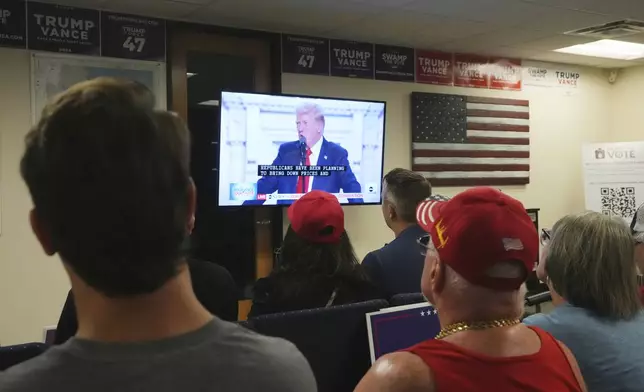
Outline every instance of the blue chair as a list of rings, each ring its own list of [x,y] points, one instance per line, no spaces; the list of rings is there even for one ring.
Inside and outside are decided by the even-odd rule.
[[[3,347],[0,347],[0,371],[3,371],[13,366],[31,359],[41,354],[47,350],[48,346],[42,343],[29,343]]]
[[[403,294],[398,294],[393,296],[389,301],[391,306],[398,306],[415,304],[420,303],[427,302],[422,293],[407,293]]]
[[[388,303],[382,299],[365,302],[314,309],[259,316],[248,320],[249,327],[259,333],[270,336],[283,338],[295,344],[309,362],[317,381],[319,392],[351,392],[371,366],[369,346],[365,314],[388,307]]]

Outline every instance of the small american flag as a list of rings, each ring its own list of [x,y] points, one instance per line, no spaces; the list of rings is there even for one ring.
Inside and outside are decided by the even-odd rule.
[[[420,93],[414,92],[412,96],[412,169],[428,178],[433,185],[438,186],[520,185],[529,183],[529,101],[523,100],[476,97],[455,95]]]

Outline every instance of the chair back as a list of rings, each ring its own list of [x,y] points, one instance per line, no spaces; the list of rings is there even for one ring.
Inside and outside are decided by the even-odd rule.
[[[265,335],[283,338],[295,344],[309,362],[317,381],[319,392],[351,392],[371,366],[369,346],[366,324],[366,313],[377,311],[388,306],[386,300],[374,300],[365,302],[321,308],[267,315],[249,319],[248,324],[255,331]]]
[[[420,303],[427,302],[427,301],[422,293],[406,293],[404,294],[398,294],[393,296],[389,301],[391,306],[399,306],[415,304]]]
[[[2,347],[0,347],[0,371],[3,371],[11,367],[31,359],[45,352],[48,346],[42,343],[28,343],[24,344]]]

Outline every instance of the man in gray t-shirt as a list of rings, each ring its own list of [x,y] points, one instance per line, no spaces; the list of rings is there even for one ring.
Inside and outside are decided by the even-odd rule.
[[[75,392],[149,391],[160,392],[195,391],[264,391],[297,392],[316,391],[316,385],[307,361],[293,345],[282,340],[259,335],[244,328],[215,318],[199,330],[179,336],[158,341],[139,343],[106,343],[74,338],[62,345],[53,348],[35,359],[0,374],[0,392],[54,391]]]
[[[275,391],[316,392],[315,379],[306,360],[293,345],[283,340],[260,336],[239,326],[222,321],[209,313],[195,296],[188,267],[181,250],[194,225],[196,190],[189,174],[189,133],[184,123],[174,114],[153,109],[144,95],[148,93],[118,80],[102,78],[75,85],[48,104],[39,122],[28,134],[21,169],[35,205],[29,218],[34,232],[47,255],[59,254],[71,282],[79,322],[76,337],[32,360],[0,373],[0,391],[105,392]]]

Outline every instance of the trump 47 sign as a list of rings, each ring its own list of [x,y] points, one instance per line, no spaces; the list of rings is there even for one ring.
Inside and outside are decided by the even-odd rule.
[[[103,12],[101,21],[102,37],[102,56],[143,60],[160,61],[164,61],[165,57],[165,21],[159,19],[143,17],[131,15]]]
[[[310,74],[319,75],[329,75],[329,40],[322,38],[288,35],[282,35],[282,71],[290,73]]]

